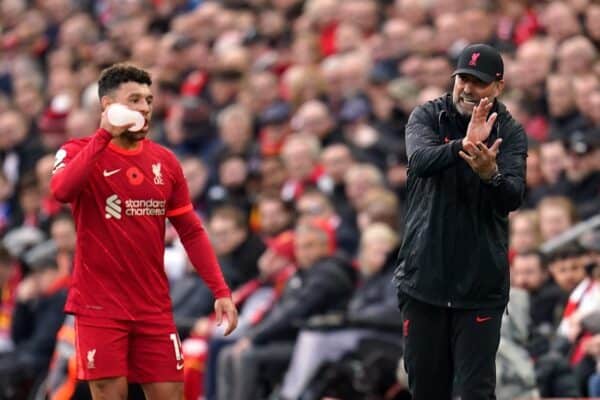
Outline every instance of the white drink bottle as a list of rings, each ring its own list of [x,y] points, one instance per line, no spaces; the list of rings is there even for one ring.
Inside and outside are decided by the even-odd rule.
[[[145,120],[143,116],[140,112],[133,110],[122,104],[117,103],[113,103],[107,107],[107,116],[108,120],[112,125],[117,126],[122,126],[134,123],[134,125],[128,130],[133,131],[138,131],[142,129],[145,124]]]

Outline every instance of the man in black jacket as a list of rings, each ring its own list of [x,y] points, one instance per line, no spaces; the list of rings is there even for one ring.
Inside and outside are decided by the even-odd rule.
[[[436,99],[416,108],[410,117],[406,130],[406,142],[408,161],[408,191],[405,239],[400,252],[394,279],[397,285],[405,339],[405,363],[414,400],[447,399],[457,396],[464,400],[479,399],[495,399],[495,356],[499,342],[501,317],[508,300],[509,274],[507,253],[508,231],[508,213],[521,205],[525,187],[526,136],[523,129],[497,99],[504,87],[502,60],[498,51],[487,45],[478,44],[466,47],[460,55],[454,77],[454,93]]]
[[[219,399],[232,400],[259,399],[259,383],[261,376],[268,375],[265,371],[285,367],[292,355],[295,340],[300,326],[313,316],[335,312],[339,312],[345,308],[354,288],[354,272],[344,259],[333,255],[336,246],[334,229],[326,221],[318,219],[301,223],[295,230],[294,244],[298,270],[289,280],[280,298],[261,322],[253,327],[231,347],[222,351],[219,356],[218,366],[219,382],[217,390]]]

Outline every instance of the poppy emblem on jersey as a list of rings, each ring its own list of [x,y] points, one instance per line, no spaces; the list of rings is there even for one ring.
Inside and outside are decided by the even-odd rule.
[[[96,349],[92,349],[87,352],[87,368],[90,369],[95,369],[95,359]]]
[[[478,58],[480,57],[480,53],[478,52],[476,52],[471,55],[471,60],[469,61],[469,65],[472,66],[476,66],[477,64]]]
[[[161,171],[161,166],[160,161],[159,163],[153,164],[152,165],[152,171],[154,175],[154,183],[157,185],[164,185],[163,179]]]
[[[141,172],[137,167],[133,166],[134,167],[130,167],[126,172],[126,175],[128,179],[130,184],[135,185],[139,185],[143,182],[144,178],[143,174]]]

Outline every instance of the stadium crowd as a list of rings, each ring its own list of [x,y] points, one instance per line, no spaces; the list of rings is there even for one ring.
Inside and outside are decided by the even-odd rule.
[[[165,270],[171,285],[173,308],[185,355],[186,399],[319,399],[326,395],[343,399],[408,399],[402,364],[402,328],[391,278],[401,240],[407,177],[403,130],[413,107],[450,91],[456,56],[469,43],[489,43],[502,51],[506,86],[502,101],[525,128],[529,139],[525,206],[510,216],[511,301],[504,319],[497,365],[498,399],[600,396],[600,237],[595,229],[545,248],[580,221],[592,222],[600,211],[600,4],[593,0],[536,1],[524,0],[2,0],[0,8],[0,399],[26,399],[42,393],[55,400],[89,398],[84,386],[75,382],[73,319],[62,313],[77,240],[70,212],[53,199],[48,188],[56,150],[68,139],[91,135],[98,126],[100,111],[96,81],[103,68],[124,60],[151,71],[155,98],[150,138],[170,148],[180,158],[196,211],[203,219],[240,312],[240,327],[226,340],[214,323],[212,295],[190,266],[173,228],[166,228]]]

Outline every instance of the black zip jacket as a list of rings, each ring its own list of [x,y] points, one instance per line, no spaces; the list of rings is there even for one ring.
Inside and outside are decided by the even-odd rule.
[[[492,111],[498,113],[498,117],[486,143],[489,147],[498,137],[503,139],[496,159],[501,176],[492,183],[485,183],[458,154],[462,147],[462,140],[466,134],[469,118],[459,114],[452,102],[451,95],[446,95],[416,108],[411,114],[406,130],[408,165],[406,232],[399,256],[394,278],[399,293],[433,305],[467,309],[505,306],[508,300],[509,282],[508,259],[508,213],[521,205],[525,189],[525,170],[527,151],[526,135],[521,125],[513,119],[503,104],[496,101]]]
[[[264,320],[250,330],[247,335],[254,344],[263,344],[274,341],[286,341],[295,340],[300,326],[313,316],[338,312],[346,308],[355,286],[353,269],[347,264],[345,259],[335,256],[323,258],[307,269],[299,269],[289,280],[280,299],[269,313]]]

